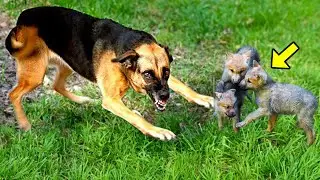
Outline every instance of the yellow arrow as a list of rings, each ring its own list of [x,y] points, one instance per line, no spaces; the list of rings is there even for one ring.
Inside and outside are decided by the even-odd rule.
[[[290,69],[290,67],[286,61],[294,55],[299,49],[298,45],[294,42],[293,42],[289,44],[283,51],[279,53],[274,49],[272,49],[271,64],[271,68],[278,69]]]

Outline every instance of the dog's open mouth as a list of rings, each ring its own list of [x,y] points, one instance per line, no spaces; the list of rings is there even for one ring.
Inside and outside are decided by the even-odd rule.
[[[163,111],[164,111],[166,107],[167,101],[161,100],[156,100],[155,103],[154,103],[158,110]]]

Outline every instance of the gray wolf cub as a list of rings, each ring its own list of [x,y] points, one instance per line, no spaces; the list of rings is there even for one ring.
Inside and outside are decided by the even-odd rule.
[[[217,115],[218,121],[218,126],[220,130],[223,128],[223,123],[224,119],[229,118],[233,118],[233,129],[236,131],[237,131],[236,124],[237,123],[235,119],[233,117],[236,115],[235,109],[234,105],[235,105],[237,99],[235,96],[236,89],[231,89],[227,91],[222,93],[218,92],[215,92],[215,114]]]
[[[247,116],[244,121],[237,123],[236,127],[243,127],[255,120],[263,116],[269,116],[268,126],[267,131],[271,132],[274,127],[278,114],[293,114],[297,115],[298,121],[299,126],[304,130],[307,136],[309,145],[313,144],[315,140],[314,121],[314,115],[318,106],[317,100],[315,96],[310,92],[298,86],[290,84],[277,83],[273,81],[257,62],[254,62],[254,67],[248,71],[243,80],[241,81],[240,86],[247,89],[252,89],[256,94],[256,103],[258,104],[259,108]]]

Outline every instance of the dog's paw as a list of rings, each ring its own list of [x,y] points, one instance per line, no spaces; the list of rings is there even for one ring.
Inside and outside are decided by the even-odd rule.
[[[19,122],[18,124],[18,128],[26,132],[27,130],[28,132],[31,128],[31,124],[27,121],[23,121],[25,122]]]
[[[236,128],[240,128],[245,126],[247,124],[243,121],[241,122],[236,123]]]
[[[141,116],[143,115],[139,112],[140,111],[134,110],[131,111],[140,116]]]
[[[214,98],[209,96],[202,95],[198,95],[200,96],[193,101],[199,105],[203,106],[207,108],[213,108],[214,106]]]
[[[98,100],[95,100],[85,96],[81,96],[79,97],[78,97],[76,102],[80,104],[87,104],[96,102]]]
[[[162,128],[156,127],[152,127],[151,129],[146,131],[145,134],[161,140],[163,141],[167,141],[172,140],[176,138],[176,135],[172,132],[168,130]]]

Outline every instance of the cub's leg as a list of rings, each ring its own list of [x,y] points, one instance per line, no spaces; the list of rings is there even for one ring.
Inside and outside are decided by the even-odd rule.
[[[277,114],[271,114],[269,117],[268,123],[268,127],[266,131],[271,132],[272,132],[272,131],[274,128],[277,118]]]

